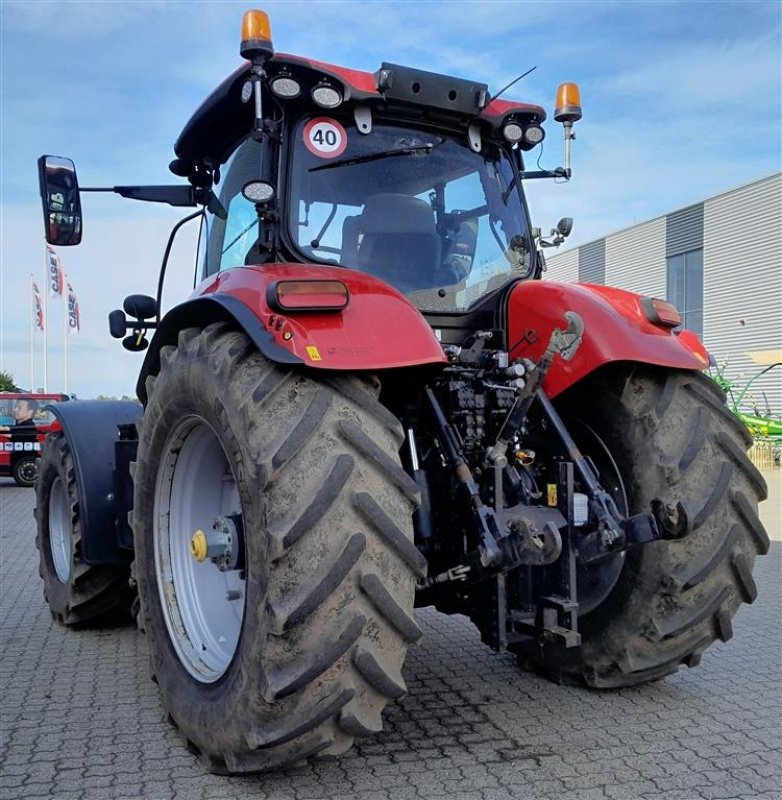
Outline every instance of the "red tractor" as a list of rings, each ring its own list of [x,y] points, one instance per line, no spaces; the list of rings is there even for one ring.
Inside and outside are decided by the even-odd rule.
[[[709,356],[667,302],[601,286],[543,281],[542,247],[569,233],[565,219],[547,242],[531,224],[523,188],[528,179],[570,176],[569,145],[582,110],[575,85],[560,87],[555,117],[565,129],[565,167],[528,171],[523,156],[543,139],[543,108],[492,96],[485,84],[384,63],[374,75],[274,52],[267,16],[250,11],[244,19],[241,66],[202,103],[177,139],[171,171],[187,181],[180,186],[125,186],[102,189],[132,198],[198,208],[184,220],[200,219],[199,283],[187,301],[160,315],[168,243],[156,296],[131,295],[110,317],[110,331],[131,350],[148,349],[136,388],[141,404],[74,402],[54,407],[63,429],[46,443],[37,490],[38,546],[48,602],[56,619],[71,626],[131,607],[148,640],[152,673],[167,713],[212,772],[271,770],[349,749],[354,739],[380,731],[384,705],[406,692],[402,672],[406,651],[422,634],[411,612],[420,605],[470,616],[486,644],[558,682],[609,688],[635,685],[696,665],[711,642],[731,638],[731,620],[741,603],[754,600],[753,562],[769,545],[756,511],[766,484],[744,455],[750,438],[703,369]],[[48,241],[75,245],[82,235],[80,192],[72,162],[45,155],[39,163]]]

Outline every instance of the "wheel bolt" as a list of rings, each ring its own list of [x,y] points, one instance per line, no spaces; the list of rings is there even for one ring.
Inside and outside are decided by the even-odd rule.
[[[190,553],[198,562],[202,562],[206,559],[208,551],[208,545],[206,536],[203,530],[198,529],[194,534],[190,542]]]

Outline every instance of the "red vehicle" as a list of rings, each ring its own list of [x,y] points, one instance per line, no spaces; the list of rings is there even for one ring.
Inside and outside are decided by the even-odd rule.
[[[0,396],[0,477],[12,477],[19,487],[33,487],[37,477],[41,448],[47,434],[61,428],[54,415],[50,410],[45,410],[43,406],[68,400],[68,396],[59,394],[21,393],[10,393],[2,392]]]
[[[402,667],[408,647],[420,637],[414,605],[470,616],[488,645],[556,681],[599,687],[628,687],[696,665],[712,641],[729,639],[734,612],[757,595],[751,568],[769,540],[756,514],[766,484],[744,455],[750,438],[703,369],[708,355],[667,302],[607,287],[544,281],[542,247],[563,241],[571,225],[564,219],[546,240],[530,221],[524,186],[533,179],[570,177],[570,142],[582,109],[575,84],[560,86],[554,117],[565,129],[564,167],[530,170],[523,159],[544,137],[542,107],[492,96],[485,84],[386,63],[370,74],[274,52],[267,16],[249,11],[242,31],[242,65],[199,106],[177,140],[171,169],[186,185],[112,187],[125,197],[197,208],[174,227],[200,220],[199,283],[189,299],[161,315],[168,242],[155,297],[133,294],[109,317],[110,332],[130,350],[148,349],[136,389],[141,403],[72,402],[56,409],[64,431],[46,441],[37,488],[38,544],[46,596],[55,619],[73,626],[129,607],[145,632],[154,677],[169,717],[215,773],[269,770],[339,753],[382,728],[382,708],[405,692]],[[44,155],[38,162],[48,242],[77,244],[83,229],[76,167],[66,159]]]

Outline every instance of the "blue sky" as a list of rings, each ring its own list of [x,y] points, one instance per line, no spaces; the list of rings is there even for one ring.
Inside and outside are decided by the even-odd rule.
[[[557,84],[568,79],[580,83],[585,117],[577,126],[572,181],[564,186],[541,180],[528,187],[534,224],[549,228],[564,215],[575,217],[571,246],[780,170],[781,123],[780,2],[405,2],[319,2],[259,3],[270,15],[276,49],[374,72],[383,60],[485,81],[495,91],[531,66],[538,68],[509,94],[551,109]],[[43,246],[35,162],[42,152],[68,155],[76,161],[82,186],[169,182],[173,141],[196,106],[240,61],[238,50],[242,12],[253,5],[243,2],[61,2],[0,0],[0,47],[2,61],[0,169],[0,366],[29,385],[28,320],[29,273],[42,274]],[[168,208],[92,194],[85,200],[85,237],[81,247],[59,249],[64,265],[78,293],[83,315],[83,333],[69,339],[70,389],[81,396],[132,393],[140,360],[109,338],[105,315],[130,292],[153,293],[160,258],[170,226],[180,214]],[[194,232],[177,247],[166,292],[170,304],[184,298],[192,282]],[[50,302],[49,389],[61,390],[63,382],[62,301]],[[561,129],[549,121],[542,164],[553,168],[561,162]],[[39,336],[35,383],[42,386],[41,341]]]

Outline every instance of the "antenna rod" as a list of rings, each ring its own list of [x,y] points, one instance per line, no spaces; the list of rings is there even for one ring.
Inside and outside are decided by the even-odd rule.
[[[516,83],[528,75],[538,67],[534,66],[513,80],[502,89],[498,93],[498,94],[492,97],[492,100],[495,100],[505,93],[505,91],[511,87]]]

